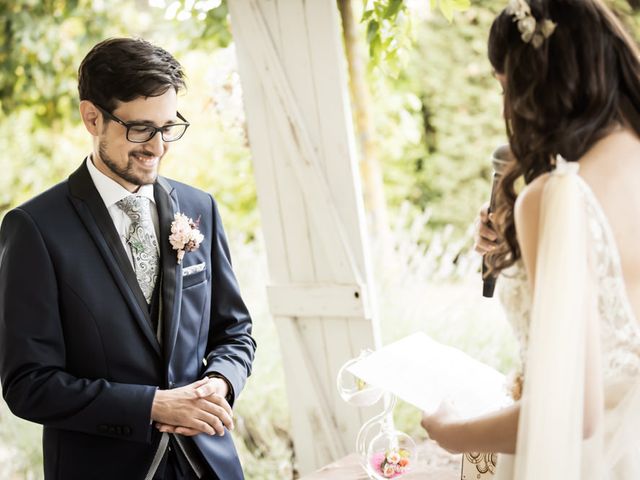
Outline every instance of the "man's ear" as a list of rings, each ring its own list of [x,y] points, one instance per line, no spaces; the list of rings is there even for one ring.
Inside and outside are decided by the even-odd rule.
[[[102,128],[103,118],[101,113],[93,103],[87,100],[82,100],[79,107],[80,113],[85,127],[90,134],[97,137]]]

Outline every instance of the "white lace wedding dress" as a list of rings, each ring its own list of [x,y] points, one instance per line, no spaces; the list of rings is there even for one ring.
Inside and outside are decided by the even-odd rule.
[[[544,345],[531,355],[531,322],[535,301],[543,302],[541,291],[534,300],[521,259],[500,275],[500,298],[520,346],[525,385],[521,406],[517,451],[515,455],[499,455],[496,480],[545,479],[554,478],[625,480],[640,479],[640,387],[640,327],[631,308],[623,278],[619,253],[608,221],[589,185],[577,174],[577,164],[567,164],[560,158],[558,167],[550,177],[570,177],[576,207],[584,210],[583,222],[587,262],[583,262],[592,287],[579,288],[572,285],[547,286],[543,283],[563,273],[563,265],[547,265],[546,274],[539,257],[536,271],[548,278],[536,280],[536,287],[562,304],[567,295],[578,301],[591,293],[598,345],[589,351],[588,341],[581,348],[573,345],[588,333],[579,313],[575,321],[575,335],[556,333],[556,326],[550,321],[538,328],[536,339],[543,338]],[[584,376],[584,383],[597,382],[601,393],[599,405],[601,413],[595,434],[584,436],[582,426],[564,418],[572,407],[572,401],[564,403],[565,412],[553,418],[554,402],[561,403],[566,395],[573,396],[579,424],[584,419],[582,400],[587,397],[581,386],[561,377],[571,369],[556,375],[553,362],[540,367],[534,384],[529,385],[529,362],[544,363],[548,350],[555,354],[557,359],[556,366],[564,367],[565,360],[577,356],[581,359],[573,369],[576,377]],[[563,261],[567,254],[555,251],[555,244],[562,243],[569,226],[556,224],[556,238],[549,238],[547,251],[539,245],[538,255],[555,256],[547,262]],[[543,193],[543,201],[548,203],[541,215],[555,217],[558,206],[567,199],[567,182],[553,185],[552,189],[563,191],[564,201],[547,199],[548,192]],[[590,357],[598,357],[597,369],[584,366]],[[552,228],[541,218],[541,236]],[[551,384],[559,386],[560,391],[552,391],[544,376],[549,375]],[[546,401],[547,405],[534,412],[532,405]],[[560,313],[554,322],[564,324],[566,315]],[[554,220],[558,223],[576,215],[567,211],[567,217]],[[535,425],[538,421],[548,423],[536,431]],[[543,324],[548,315],[540,313],[545,317],[537,321]],[[556,308],[551,304],[545,308]]]

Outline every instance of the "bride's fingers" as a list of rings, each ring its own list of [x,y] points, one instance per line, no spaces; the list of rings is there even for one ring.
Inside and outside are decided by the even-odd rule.
[[[479,227],[479,236],[480,238],[495,242],[498,239],[497,234],[495,230],[485,224],[481,224]]]

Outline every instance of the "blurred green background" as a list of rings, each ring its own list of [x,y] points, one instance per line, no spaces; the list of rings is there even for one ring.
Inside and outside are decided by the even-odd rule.
[[[248,479],[284,479],[298,476],[289,431],[288,408],[276,329],[268,313],[265,290],[267,275],[251,161],[242,108],[242,99],[226,5],[221,1],[105,0],[0,0],[0,219],[6,211],[69,176],[92,147],[78,116],[76,69],[93,44],[110,36],[138,36],[165,47],[182,63],[187,73],[188,90],[179,99],[180,111],[192,124],[185,138],[175,144],[163,162],[162,174],[209,191],[217,198],[231,242],[232,254],[244,295],[253,314],[259,347],[253,375],[236,408],[238,430],[235,436]],[[500,91],[486,59],[486,40],[491,20],[506,2],[499,0],[472,0],[470,8],[455,14],[452,24],[438,12],[429,13],[427,0],[352,1],[359,40],[367,67],[365,75],[372,120],[373,149],[381,167],[389,219],[389,236],[393,250],[393,260],[374,265],[384,343],[421,329],[439,340],[458,347],[504,372],[515,366],[517,349],[497,302],[480,298],[479,257],[471,252],[473,220],[480,205],[488,199],[491,173],[490,153],[505,140]],[[40,427],[15,418],[0,400],[0,479],[41,478]],[[401,402],[396,412],[398,427],[420,438],[419,411]],[[632,10],[633,1],[612,1],[635,32],[639,20]],[[374,252],[383,247],[372,237]]]

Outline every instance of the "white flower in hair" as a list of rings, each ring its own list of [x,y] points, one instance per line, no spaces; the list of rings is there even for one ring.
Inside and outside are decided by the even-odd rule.
[[[516,24],[521,35],[521,39],[526,43],[531,43],[534,48],[539,48],[547,37],[548,39],[554,31],[557,25],[552,21],[546,18],[539,23],[532,14],[529,4],[524,0],[510,0],[506,9],[506,13],[513,16],[513,21],[518,23]]]
[[[549,38],[551,35],[555,30],[557,26],[558,25],[554,22],[548,19],[544,19],[540,28],[540,30],[542,34],[545,38]]]
[[[531,16],[531,12],[530,7],[525,0],[510,0],[508,6],[506,7],[506,11],[509,15],[513,15],[516,20],[521,20],[528,16]]]
[[[519,32],[520,30],[522,40],[526,43],[529,43],[534,35],[536,28],[536,19],[532,16],[527,16],[517,21],[517,25]]]

